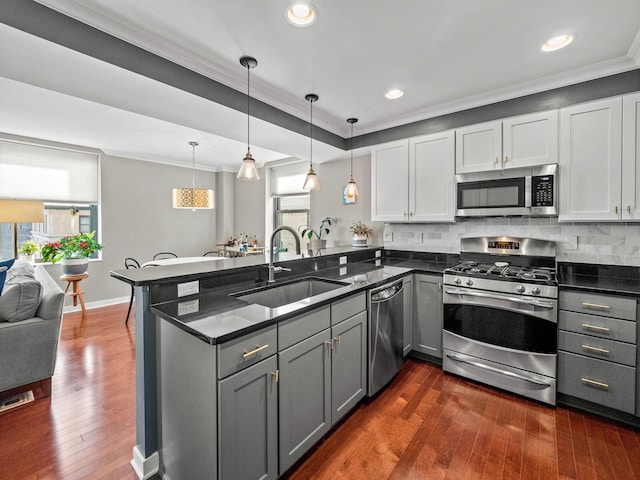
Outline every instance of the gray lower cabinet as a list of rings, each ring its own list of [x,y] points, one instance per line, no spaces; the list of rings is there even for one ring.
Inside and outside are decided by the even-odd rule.
[[[331,329],[332,345],[331,365],[332,425],[334,424],[356,405],[365,396],[367,385],[367,313],[364,311],[338,324]]]
[[[636,413],[637,345],[637,326],[636,319],[637,301],[633,298],[578,291],[561,291],[559,295],[558,334],[558,392],[632,414]]]
[[[413,323],[413,339],[412,346],[413,350],[425,354],[438,358],[442,358],[442,339],[443,317],[442,286],[442,275],[414,274],[414,283],[415,305]]]
[[[286,472],[304,453],[327,433],[331,426],[331,333],[329,328],[278,353],[280,374],[279,387],[279,447],[280,473]]]
[[[219,459],[218,466],[220,479],[275,480],[278,476],[278,461],[277,454],[278,432],[277,418],[278,412],[277,355],[271,357],[243,370],[220,381],[218,385],[219,427],[218,431],[219,441]]]
[[[413,341],[414,304],[414,292],[413,281],[414,275],[409,275],[403,278],[403,297],[404,301],[403,310],[403,322],[404,340],[403,355],[407,356],[412,349]]]

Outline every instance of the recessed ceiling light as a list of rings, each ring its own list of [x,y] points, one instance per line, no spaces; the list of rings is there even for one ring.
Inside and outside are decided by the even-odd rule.
[[[574,40],[574,36],[569,34],[564,34],[552,38],[542,45],[541,50],[545,52],[549,52],[558,50],[567,46]]]
[[[317,19],[317,11],[311,4],[304,2],[296,2],[289,6],[286,11],[286,18],[292,25],[297,26],[304,27],[312,25]]]
[[[388,99],[397,99],[403,96],[404,95],[404,91],[399,89],[392,89],[385,93],[385,97]]]

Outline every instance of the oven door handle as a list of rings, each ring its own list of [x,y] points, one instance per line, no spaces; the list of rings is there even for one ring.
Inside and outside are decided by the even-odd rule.
[[[536,385],[542,386],[547,388],[552,386],[550,384],[527,376],[504,370],[494,367],[478,362],[461,358],[454,355],[447,354],[447,357],[456,362],[467,364],[489,371],[503,375],[523,380],[532,383]]]
[[[515,297],[503,295],[499,295],[491,293],[487,293],[479,291],[472,291],[464,289],[454,288],[447,288],[444,293],[456,295],[463,295],[479,297],[490,299],[504,300],[516,303],[531,305],[538,307],[550,309],[554,309],[554,304],[551,302],[543,300],[537,298]]]

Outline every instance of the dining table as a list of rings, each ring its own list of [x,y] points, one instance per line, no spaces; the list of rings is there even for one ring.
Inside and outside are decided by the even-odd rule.
[[[185,257],[169,258],[153,260],[143,263],[140,267],[162,266],[171,265],[175,265],[188,263],[203,262],[225,260],[226,257],[198,256],[196,257]]]

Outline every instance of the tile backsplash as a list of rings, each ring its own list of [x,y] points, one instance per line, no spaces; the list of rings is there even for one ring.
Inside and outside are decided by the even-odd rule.
[[[630,223],[559,223],[556,217],[493,217],[489,218],[469,218],[459,219],[453,224],[385,224],[383,238],[392,240],[384,242],[385,248],[404,250],[427,251],[437,253],[459,253],[460,238],[475,236],[512,236],[544,239],[556,242],[556,256],[558,261],[620,265],[640,266],[640,224]]]

